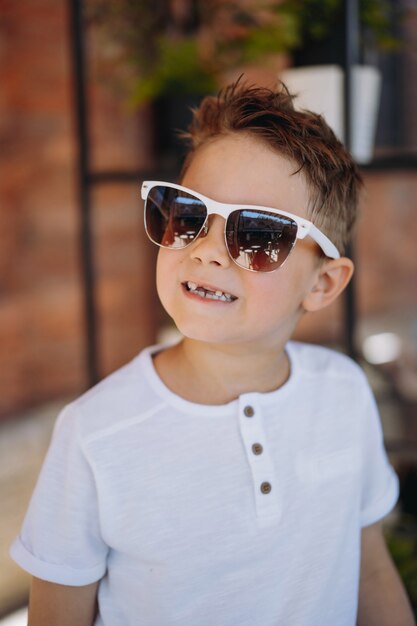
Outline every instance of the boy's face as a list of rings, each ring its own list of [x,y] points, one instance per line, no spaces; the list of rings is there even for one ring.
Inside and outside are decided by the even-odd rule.
[[[309,237],[297,243],[283,266],[273,272],[254,272],[243,269],[236,265],[229,256],[224,241],[224,219],[216,214],[210,217],[208,234],[200,237],[186,248],[178,250],[160,249],[157,266],[157,288],[161,302],[181,333],[186,337],[210,343],[250,345],[254,342],[267,348],[281,347],[286,343],[303,311],[303,300],[314,284],[319,268],[317,246]],[[296,166],[252,136],[236,133],[216,139],[200,148],[193,158],[181,184],[219,202],[236,204],[240,203],[273,207],[306,217],[309,203],[309,193],[303,174],[292,175]],[[232,302],[204,298],[189,291],[186,286],[188,282],[216,291],[232,294],[235,298]]]

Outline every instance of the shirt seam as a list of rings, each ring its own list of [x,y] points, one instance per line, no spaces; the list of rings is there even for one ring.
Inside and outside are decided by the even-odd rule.
[[[94,432],[88,435],[81,440],[79,436],[79,440],[81,447],[87,446],[91,443],[109,436],[113,435],[118,432],[127,429],[147,420],[154,416],[158,412],[167,407],[166,402],[162,402],[153,407],[143,413],[137,414],[131,417],[125,418],[120,422],[111,425]]]

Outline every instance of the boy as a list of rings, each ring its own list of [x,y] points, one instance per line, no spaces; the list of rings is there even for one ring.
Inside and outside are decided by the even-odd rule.
[[[411,626],[415,621],[383,541],[379,520],[393,508],[398,494],[397,479],[387,460],[373,397],[359,368],[347,358],[326,349],[288,341],[303,313],[317,311],[334,301],[350,280],[354,265],[343,254],[354,220],[360,179],[354,163],[320,116],[294,110],[290,94],[236,84],[215,98],[205,98],[191,125],[192,148],[184,166],[179,185],[152,181],[143,183],[146,230],[158,246],[157,283],[160,300],[184,337],[176,346],[153,346],[62,411],[21,534],[12,547],[12,557],[34,576],[30,604],[30,626],[174,626],[385,626]]]

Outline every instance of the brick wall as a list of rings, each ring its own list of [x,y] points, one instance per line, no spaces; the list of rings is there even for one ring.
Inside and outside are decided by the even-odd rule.
[[[82,287],[79,248],[79,218],[77,198],[76,162],[67,3],[63,0],[11,1],[2,2],[2,24],[0,28],[0,64],[2,91],[0,97],[0,312],[0,419],[49,399],[80,393],[86,386]],[[155,250],[146,242],[141,222],[138,185],[99,185],[93,189],[94,256],[97,284],[100,375],[105,375],[133,356],[141,347],[154,340],[156,327],[164,316],[156,301],[153,283]],[[357,272],[355,281],[360,319],[386,319],[388,315],[401,324],[405,314],[415,316],[417,275],[416,253],[417,227],[416,213],[417,181],[413,172],[373,173],[365,175],[368,192],[357,234]],[[91,36],[86,40],[91,72],[89,83],[91,157],[93,170],[150,168],[153,164],[149,112],[132,113],[127,110],[122,97],[104,83],[97,70],[99,50]],[[342,305],[341,300],[327,311],[306,317],[298,329],[298,338],[314,341],[342,342],[344,323]]]
[[[76,161],[67,4],[64,0],[23,0],[16,2],[6,0],[2,5],[2,23],[0,29],[0,66],[2,90],[0,100],[0,281],[0,416],[5,417],[16,411],[51,398],[80,392],[86,385],[84,349],[83,304],[79,245],[79,217],[77,200]],[[141,229],[137,188],[113,186],[95,190],[93,217],[99,310],[101,374],[105,374],[127,359],[153,338],[155,325],[152,301],[153,295],[148,259],[153,253],[148,246],[143,246],[144,235]],[[127,113],[122,102],[92,75],[90,94],[91,111],[92,164],[94,168],[139,168],[145,165],[149,144],[149,135],[146,115]],[[87,53],[94,55],[90,45]]]

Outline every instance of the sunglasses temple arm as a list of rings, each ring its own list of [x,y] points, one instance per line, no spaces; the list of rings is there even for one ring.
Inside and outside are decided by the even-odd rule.
[[[314,224],[311,224],[308,234],[312,237],[321,248],[326,255],[330,258],[336,259],[340,258],[340,254],[335,245],[329,240],[327,236],[322,233]]]
[[[148,185],[144,184],[142,184],[140,192],[142,201],[143,200],[146,200],[147,196],[149,192],[149,188]]]

